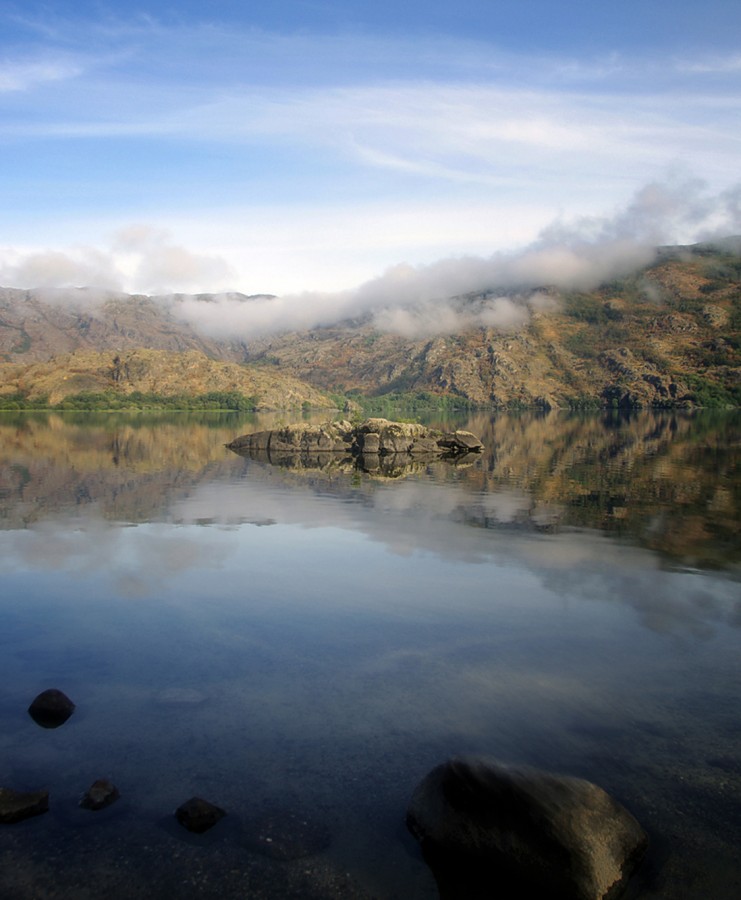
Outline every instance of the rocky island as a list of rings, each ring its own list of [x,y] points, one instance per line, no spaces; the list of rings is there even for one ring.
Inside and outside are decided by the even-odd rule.
[[[396,422],[381,418],[369,418],[356,426],[345,420],[314,425],[304,423],[288,425],[276,429],[247,434],[236,438],[225,446],[242,455],[266,455],[269,461],[286,454],[295,455],[339,454],[354,457],[430,457],[457,460],[472,453],[480,453],[484,445],[475,435],[466,431],[442,432],[414,423]]]

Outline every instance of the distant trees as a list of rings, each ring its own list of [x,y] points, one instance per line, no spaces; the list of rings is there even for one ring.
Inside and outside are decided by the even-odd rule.
[[[47,397],[30,398],[21,392],[0,397],[0,409],[14,410],[23,409],[48,409],[85,411],[102,410],[140,410],[149,409],[254,411],[257,406],[257,397],[248,396],[236,391],[212,391],[197,395],[178,394],[174,395],[163,395],[152,392],[142,392],[136,391],[126,394],[111,390],[101,392],[85,391],[72,394],[55,404],[50,404]]]

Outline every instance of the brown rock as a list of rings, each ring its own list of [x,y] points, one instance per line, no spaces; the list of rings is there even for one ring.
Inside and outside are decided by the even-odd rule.
[[[0,788],[0,822],[7,824],[15,823],[27,818],[41,814],[49,810],[49,793],[45,790],[29,792],[19,792],[9,788]]]
[[[530,896],[548,900],[616,900],[647,849],[647,836],[636,820],[600,787],[581,779],[553,774],[526,767],[509,767],[490,759],[473,757],[452,759],[431,771],[415,789],[407,814],[408,827],[421,843],[425,858],[437,878],[443,900],[498,898],[505,900]]]
[[[91,786],[86,793],[81,796],[79,803],[80,807],[94,811],[98,811],[110,805],[120,798],[120,793],[116,786],[106,779],[98,779]]]

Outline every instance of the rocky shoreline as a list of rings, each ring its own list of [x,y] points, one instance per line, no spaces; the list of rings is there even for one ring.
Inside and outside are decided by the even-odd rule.
[[[522,766],[509,766],[489,757],[455,757],[431,770],[413,790],[405,820],[436,880],[442,900],[481,900],[494,896],[507,900],[533,895],[545,900],[617,900],[645,856],[649,841],[642,827],[624,807],[598,786],[585,780]],[[318,856],[332,843],[332,831],[324,822],[297,810],[277,808],[244,821],[241,842],[245,850],[282,862]],[[49,790],[25,791],[3,786],[0,790],[0,825],[11,826],[49,812]],[[227,816],[227,810],[195,795],[174,810],[174,819],[196,840]],[[37,696],[28,709],[29,715],[43,730],[65,725],[76,706],[60,689],[48,689]],[[97,778],[79,800],[79,807],[95,814],[119,800],[120,792],[111,781]]]

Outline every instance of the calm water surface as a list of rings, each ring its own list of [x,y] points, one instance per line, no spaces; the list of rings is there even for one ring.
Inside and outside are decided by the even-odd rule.
[[[458,423],[482,436],[487,452],[466,464],[433,463],[384,477],[337,463],[319,470],[301,459],[245,460],[222,446],[236,435],[276,423],[208,415],[159,416],[3,414],[0,426],[0,786],[51,790],[49,814],[0,828],[0,898],[184,897],[436,898],[435,883],[402,823],[409,794],[428,770],[452,754],[475,752],[590,778],[615,795],[637,816],[652,837],[650,857],[630,897],[727,900],[741,896],[741,693],[740,484],[741,422],[737,415],[641,414],[624,417],[478,415]],[[25,712],[34,695],[50,686],[64,690],[78,705],[72,719],[56,730],[40,729]],[[204,837],[190,836],[173,819],[174,808],[195,794],[219,804],[229,815]],[[123,798],[97,815],[77,808],[78,796],[100,776],[116,782]],[[288,859],[276,859],[258,839],[272,821],[277,847],[288,834]]]

